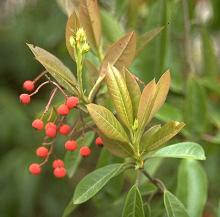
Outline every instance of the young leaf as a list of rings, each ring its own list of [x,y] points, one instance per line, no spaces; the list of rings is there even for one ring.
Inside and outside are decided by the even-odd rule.
[[[133,73],[130,73],[128,69],[124,68],[125,76],[125,80],[126,84],[131,100],[133,111],[134,118],[138,117],[137,116],[138,108],[141,95],[140,87],[139,86],[136,80],[132,74]]]
[[[85,202],[91,198],[97,193],[114,177],[118,175],[126,169],[125,164],[110,164],[110,165],[100,168],[92,172],[83,178],[77,186],[74,193],[73,199],[73,203],[76,204],[80,204],[84,202]]]
[[[168,158],[185,158],[199,160],[205,160],[205,156],[204,151],[202,147],[196,143],[192,142],[181,142],[183,143],[179,143],[167,146],[151,154],[150,152],[149,154],[149,158],[159,157]]]
[[[164,193],[164,203],[168,217],[189,217],[189,216],[184,206],[179,200],[177,197],[176,197],[170,192],[166,190]]]
[[[117,113],[117,116],[121,121],[128,129],[132,127],[133,123],[133,113],[131,100],[126,84],[122,75],[114,66],[109,65],[108,68],[106,76],[107,87]]]
[[[99,105],[92,104],[88,104],[87,107],[88,110],[93,120],[101,132],[102,133],[107,137],[111,139],[113,138],[115,140],[127,143],[129,140],[127,135],[125,131],[121,125],[115,117],[114,117],[113,113],[104,107]]]
[[[145,215],[144,211],[142,198],[139,190],[137,186],[135,184],[130,190],[126,198],[125,205],[124,205],[122,217],[145,217]]]
[[[57,0],[57,2],[63,11],[68,17],[71,16],[72,13],[77,6],[76,1],[74,0]]]
[[[101,25],[100,18],[99,7],[97,1],[98,0],[81,0],[80,3],[80,11],[79,15],[80,21],[82,25],[86,32],[88,39],[89,43],[98,51],[101,43]]]
[[[185,124],[181,122],[172,121],[167,123],[163,126],[148,139],[144,144],[145,148],[145,152],[152,151],[160,148],[161,147],[168,141],[173,137],[183,128]]]
[[[77,91],[76,87],[77,87],[76,79],[75,78],[71,71],[56,57],[47,51],[39,47],[31,45],[32,44],[27,44],[35,56],[36,58],[45,68],[57,81],[59,84],[65,88],[70,92],[76,93]]]
[[[70,44],[70,38],[73,34],[73,33],[77,31],[78,28],[80,28],[80,25],[78,17],[75,11],[74,11],[70,17],[68,18],[66,26],[65,34],[66,46],[69,53],[73,60],[75,60],[74,54],[74,50],[72,46]]]
[[[195,217],[202,216],[202,215],[207,198],[207,178],[204,170],[200,163],[194,160],[183,160],[179,166],[178,175],[177,195],[180,200],[182,201],[186,208],[190,216],[191,217]]]

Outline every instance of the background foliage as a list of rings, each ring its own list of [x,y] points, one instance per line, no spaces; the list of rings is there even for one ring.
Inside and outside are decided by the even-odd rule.
[[[172,120],[183,121],[187,124],[184,131],[177,140],[188,140],[201,143],[207,154],[207,160],[201,163],[170,159],[163,163],[156,161],[148,166],[153,174],[162,179],[171,191],[176,193],[194,217],[203,215],[203,210],[197,209],[197,213],[193,212],[193,201],[197,200],[196,208],[204,203],[202,196],[196,193],[206,191],[206,184],[201,180],[205,180],[204,168],[208,178],[208,197],[205,208],[204,216],[217,216],[220,193],[219,187],[220,177],[218,173],[219,164],[220,122],[219,101],[220,97],[219,70],[219,60],[220,43],[219,39],[220,19],[220,5],[218,0],[188,0],[189,12],[189,18],[187,22],[184,1],[178,0],[124,0],[106,1],[99,1],[101,8],[102,27],[105,41],[112,43],[118,39],[129,30],[134,30],[141,34],[158,27],[166,26],[157,37],[151,41],[132,65],[132,71],[145,83],[154,77],[159,78],[168,67],[172,73],[172,81],[171,90],[167,102],[157,115],[154,123]],[[113,158],[103,150],[99,159],[97,151],[91,158],[83,161],[77,173],[72,180],[55,180],[49,171],[38,178],[30,176],[27,169],[30,162],[35,159],[33,148],[41,141],[30,127],[33,114],[39,111],[41,105],[45,103],[46,93],[42,93],[29,108],[20,106],[18,96],[21,90],[21,85],[24,80],[33,78],[43,69],[37,64],[27,47],[26,42],[36,44],[55,54],[66,64],[71,68],[75,67],[66,49],[64,35],[65,30],[66,16],[58,5],[53,0],[23,1],[6,1],[1,1],[0,34],[0,119],[1,123],[0,132],[0,167],[1,171],[0,182],[1,193],[0,204],[0,212],[3,217],[61,216],[66,205],[72,196],[75,185],[83,176],[96,167],[104,166],[109,162],[118,162],[118,159]],[[97,195],[94,200],[88,202],[80,207],[72,216],[91,216],[91,212],[96,216],[103,216],[103,211],[111,207],[111,213],[105,212],[106,217],[114,215],[120,216],[124,197],[118,197],[130,187],[129,180],[133,179],[126,174],[130,178],[126,179],[125,189],[121,189],[123,180],[121,176],[117,177],[106,187],[104,192]],[[152,216],[163,216],[163,210],[155,209],[159,213],[152,213]],[[160,207],[159,199],[157,206]],[[144,44],[141,40],[140,46]],[[190,195],[185,192],[192,192]]]

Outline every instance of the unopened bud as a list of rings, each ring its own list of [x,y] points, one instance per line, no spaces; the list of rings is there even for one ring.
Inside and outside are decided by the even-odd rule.
[[[77,42],[81,42],[82,43],[86,41],[86,34],[83,28],[79,28],[76,33],[76,40]]]
[[[82,53],[87,53],[89,51],[90,47],[88,43],[86,41],[82,46]]]

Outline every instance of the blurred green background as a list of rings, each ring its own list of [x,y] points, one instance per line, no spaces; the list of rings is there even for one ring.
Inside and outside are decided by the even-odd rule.
[[[189,140],[198,142],[203,145],[207,155],[207,160],[202,163],[206,171],[209,185],[208,198],[204,214],[205,217],[217,216],[217,209],[220,196],[220,175],[219,171],[220,159],[220,65],[219,59],[220,55],[220,0],[115,0],[109,1],[103,0],[99,2],[102,9],[101,14],[104,38],[104,43],[112,43],[122,36],[124,32],[134,29],[140,35],[157,27],[166,26],[164,30],[149,44],[135,61],[131,68],[143,81],[147,82],[154,77],[159,77],[169,67],[172,73],[172,87],[167,103],[157,116],[157,121],[161,122],[173,119],[186,122],[187,125],[179,140]],[[32,177],[28,172],[28,164],[36,159],[34,151],[41,140],[31,127],[31,123],[34,116],[46,103],[47,96],[46,91],[41,93],[29,107],[19,105],[18,95],[23,92],[21,87],[24,80],[32,79],[44,69],[34,59],[25,43],[31,43],[44,48],[59,57],[64,63],[73,69],[74,65],[66,50],[64,34],[67,17],[59,5],[53,0],[26,0],[21,1],[9,0],[1,0],[0,5],[0,130],[0,190],[1,194],[0,201],[0,217],[61,217],[65,207],[71,198],[77,178],[60,180],[55,179],[49,169],[39,177]],[[177,175],[170,176],[170,174],[177,174],[179,160],[167,160],[165,164],[156,172],[174,193],[176,188]],[[97,198],[95,205],[91,203],[84,204],[74,216],[91,216],[90,211],[96,216],[109,216],[102,213],[102,208],[107,207],[109,201],[100,202]],[[188,9],[184,8],[184,2],[187,2]],[[116,216],[120,216],[119,212],[115,209]],[[61,0],[60,4],[66,2]]]

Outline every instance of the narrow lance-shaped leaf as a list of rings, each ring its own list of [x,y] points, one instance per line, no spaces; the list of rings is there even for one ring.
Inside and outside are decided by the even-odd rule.
[[[139,190],[137,186],[135,184],[130,190],[126,198],[125,205],[124,205],[122,217],[145,217],[145,215],[144,211],[142,198]]]
[[[98,0],[81,0],[80,3],[80,11],[79,15],[80,21],[82,25],[86,32],[88,39],[89,43],[98,51],[101,43],[101,25],[100,18],[99,7],[97,1]]]
[[[102,133],[107,137],[111,139],[112,139],[127,143],[129,140],[127,135],[125,131],[121,125],[118,121],[114,116],[113,113],[104,107],[99,105],[91,104],[90,104],[86,106],[93,120],[101,132]]]
[[[183,158],[199,160],[205,160],[205,155],[204,151],[202,147],[196,143],[192,142],[183,142],[181,143],[173,144],[160,149],[157,151],[153,153],[149,153],[149,158],[159,157],[166,158]]]
[[[184,206],[176,196],[175,196],[170,192],[166,190],[164,193],[164,203],[168,217],[190,217],[187,212]]]
[[[109,65],[107,70],[106,79],[108,90],[112,100],[117,113],[117,116],[121,121],[127,128],[131,128],[133,124],[133,113],[131,100],[126,84],[122,75],[114,66]]]
[[[114,177],[118,175],[126,169],[126,168],[125,164],[110,164],[110,165],[100,168],[92,172],[83,178],[77,186],[74,193],[73,199],[73,203],[76,204],[80,204],[84,202],[85,202],[91,198],[97,193]]]

